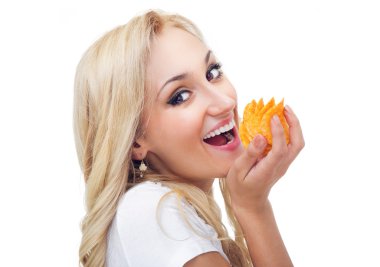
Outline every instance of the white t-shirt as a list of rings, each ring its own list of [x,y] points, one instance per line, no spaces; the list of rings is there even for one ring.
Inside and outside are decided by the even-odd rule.
[[[107,267],[180,267],[193,258],[204,253],[214,251],[218,252],[229,261],[222,249],[221,243],[217,238],[217,234],[214,229],[198,216],[195,210],[186,200],[181,200],[172,192],[159,203],[162,197],[171,190],[159,183],[149,182],[143,182],[130,189],[122,198],[118,206],[116,214],[108,233],[108,242],[106,260]]]

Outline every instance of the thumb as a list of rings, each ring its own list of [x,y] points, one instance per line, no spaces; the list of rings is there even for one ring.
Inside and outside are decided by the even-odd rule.
[[[229,172],[228,176],[236,177],[234,179],[244,180],[249,171],[255,166],[262,155],[267,145],[267,141],[264,136],[260,135],[256,135],[247,148],[243,153],[235,162],[232,166]]]

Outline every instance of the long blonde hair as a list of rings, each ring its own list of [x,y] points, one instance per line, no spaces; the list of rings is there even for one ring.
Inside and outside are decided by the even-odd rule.
[[[82,236],[79,254],[81,266],[105,266],[105,260],[107,245],[107,233],[115,215],[118,203],[122,195],[135,184],[135,178],[139,171],[132,160],[132,148],[135,140],[142,132],[141,119],[145,96],[145,81],[146,67],[150,54],[150,46],[154,38],[168,25],[182,29],[203,40],[201,33],[191,21],[179,15],[173,15],[158,11],[149,11],[132,19],[128,24],[120,26],[107,33],[97,41],[86,51],[78,65],[75,80],[74,103],[74,129],[77,152],[81,168],[83,172],[86,185],[86,214],[81,224]],[[228,215],[236,236],[235,240],[230,239],[221,219],[220,211],[211,193],[207,193],[189,184],[179,183],[168,177],[164,177],[150,170],[149,174],[145,175],[143,180],[159,179],[180,196],[185,198],[196,210],[203,219],[215,229],[222,243],[223,249],[233,266],[252,266],[242,232],[231,210],[229,196],[222,178],[220,181],[225,201]]]

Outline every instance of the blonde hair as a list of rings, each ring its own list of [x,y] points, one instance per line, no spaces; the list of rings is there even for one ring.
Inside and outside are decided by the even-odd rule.
[[[79,254],[81,266],[105,266],[105,260],[107,244],[107,233],[115,215],[118,203],[122,195],[135,184],[135,178],[139,171],[132,160],[132,150],[134,141],[142,132],[141,119],[144,106],[146,65],[149,58],[151,41],[160,33],[165,26],[173,26],[184,30],[203,40],[201,33],[193,23],[182,16],[169,14],[159,11],[149,11],[132,19],[128,24],[120,26],[107,33],[97,41],[86,51],[78,65],[75,80],[74,105],[74,130],[77,153],[86,184],[86,214],[81,224],[82,236]],[[177,182],[170,177],[165,177],[151,171],[142,180],[156,179],[160,181],[189,202],[203,219],[215,229],[222,244],[224,251],[229,258],[233,266],[252,266],[242,232],[231,210],[230,201],[223,179],[220,180],[228,214],[235,232],[236,240],[231,240],[221,220],[220,211],[213,197],[212,192],[206,193],[194,186]]]

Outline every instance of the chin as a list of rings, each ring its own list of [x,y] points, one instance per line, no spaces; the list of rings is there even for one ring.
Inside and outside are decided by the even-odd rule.
[[[222,165],[223,167],[218,169],[217,173],[216,174],[214,177],[217,178],[225,178],[227,175],[232,164],[231,162],[230,164],[226,164]]]

